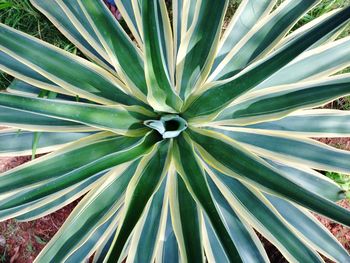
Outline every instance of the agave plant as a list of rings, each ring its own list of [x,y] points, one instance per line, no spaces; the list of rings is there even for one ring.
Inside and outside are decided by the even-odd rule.
[[[93,255],[96,262],[211,262],[269,262],[268,257],[257,236],[257,231],[272,242],[290,262],[323,262],[321,254],[337,262],[350,262],[350,256],[331,234],[312,216],[311,210],[350,227],[350,212],[336,204],[348,194],[319,171],[350,173],[350,153],[326,146],[311,138],[330,136],[343,137],[350,135],[350,112],[323,109],[319,107],[350,92],[350,74],[333,75],[350,65],[350,37],[336,40],[350,18],[350,7],[334,10],[289,33],[300,18],[320,1],[314,0],[288,0],[277,6],[277,0],[244,0],[226,29],[221,35],[229,0],[173,0],[171,8],[162,0],[115,0],[124,20],[122,26],[109,12],[102,0],[31,0],[32,4],[55,24],[84,55],[79,57],[7,26],[0,24],[0,69],[16,78],[7,91],[0,94],[0,124],[12,128],[2,130],[0,145],[1,156],[21,155],[52,152],[0,175],[0,219],[32,220],[52,212],[81,197],[81,201],[55,236],[38,256],[37,262],[81,262]]]

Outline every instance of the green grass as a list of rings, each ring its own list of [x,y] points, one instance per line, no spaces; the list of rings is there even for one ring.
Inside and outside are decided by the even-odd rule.
[[[350,0],[324,0],[314,8],[306,15],[300,20],[296,26],[297,27],[299,27],[311,21],[316,18],[321,16],[330,11],[350,5]],[[340,35],[339,38],[342,38],[346,36],[350,35],[350,26],[347,26]]]

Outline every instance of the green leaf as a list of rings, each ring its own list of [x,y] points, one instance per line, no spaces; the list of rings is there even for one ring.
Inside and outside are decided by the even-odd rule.
[[[80,8],[76,0],[64,1],[51,2],[44,0],[30,0],[34,7],[46,16],[63,34],[89,58],[108,70],[111,71],[111,63],[109,58],[93,29],[89,24],[86,18]]]
[[[49,90],[57,92],[64,94],[71,95],[71,93],[65,90],[54,83],[26,65],[8,55],[2,51],[0,51],[0,70],[9,74],[16,78],[36,86],[40,88],[45,90]]]
[[[73,212],[67,219],[65,223],[60,230],[39,255],[37,259],[40,262],[47,262],[55,258],[55,260],[64,261],[77,247],[79,243],[89,238],[89,236],[97,227],[105,222],[112,217],[118,210],[123,201],[123,195],[124,195],[129,182],[134,175],[138,162],[137,161],[116,168],[100,185],[89,192],[78,205]]]
[[[59,119],[77,122],[83,124],[93,127],[112,131],[120,134],[141,135],[145,134],[146,129],[142,122],[150,118],[151,112],[140,110],[140,108],[134,107],[110,106],[112,107],[95,105],[86,103],[68,102],[54,100],[35,98],[24,97],[2,93],[0,96],[0,106],[8,107],[8,108],[27,112]]]
[[[92,127],[86,126],[82,124],[49,117],[22,111],[0,106],[0,125],[5,126],[32,131],[39,131],[62,132],[84,132],[95,131],[96,129]]]
[[[174,73],[173,42],[170,23],[166,7],[164,0],[158,0],[152,1],[144,0],[142,3],[142,15],[144,38],[145,66],[145,72],[148,88],[148,93],[147,98],[149,103],[155,110],[163,112],[178,112],[182,105],[182,101],[175,92],[174,88],[173,75]]]
[[[260,192],[255,188],[248,187],[232,177],[229,177],[215,170],[210,170],[211,176],[233,209],[242,216],[259,232],[277,247],[289,262],[323,262],[320,256],[302,240],[298,234],[286,222],[277,212],[274,208]]]
[[[207,260],[207,262],[216,262],[229,263],[229,261],[221,244],[220,241],[217,236],[213,227],[210,223],[209,219],[204,215],[201,215],[204,217],[202,225],[203,239],[203,240],[207,242],[203,242],[204,244],[205,253]]]
[[[213,226],[224,248],[228,258],[232,262],[242,262],[236,247],[231,238],[225,225],[222,221],[222,219],[210,192],[203,169],[196,156],[192,145],[181,136],[176,140],[175,157],[174,157],[177,169],[194,199],[200,204],[202,209],[205,211]]]
[[[163,234],[159,237],[158,242],[159,243],[158,252],[156,258],[156,262],[164,262],[175,263],[179,262],[179,249],[176,238],[173,228],[171,219],[170,210],[167,205],[167,207],[163,209],[168,209],[165,228]],[[169,199],[171,199],[170,194],[172,187],[169,187]],[[196,229],[199,225],[195,225]],[[189,219],[193,220],[194,219],[189,217]],[[192,232],[193,230],[195,228],[192,228]],[[192,233],[196,235],[194,232]],[[193,198],[192,201],[193,203]]]
[[[57,99],[69,101],[76,101],[85,102],[89,103],[89,101],[85,99],[80,99],[79,96],[75,96],[72,94],[65,94],[65,92],[62,88],[63,93],[54,93],[53,91],[49,91],[46,89],[42,89],[25,82],[18,79],[14,79],[11,83],[10,86],[7,87],[6,92],[13,94],[22,96],[35,97],[39,97],[40,93],[43,92],[49,92],[49,94],[55,94],[55,96],[49,96],[53,99]]]
[[[24,222],[35,220],[52,213],[60,209],[76,200],[80,197],[84,195],[94,187],[96,186],[100,179],[104,177],[107,172],[103,171],[86,179],[80,183],[78,183],[72,186],[69,186],[65,189],[56,193],[19,207],[21,214],[16,216],[16,220]],[[22,210],[27,209],[24,211]]]
[[[204,262],[204,253],[202,243],[202,238],[200,224],[201,226],[201,220],[197,204],[189,192],[182,178],[177,172],[173,174],[171,174],[170,181],[171,186],[169,196],[170,211],[171,211],[172,226],[178,245],[181,261],[186,262]],[[165,251],[169,253],[175,253],[172,251]],[[168,258],[162,257],[166,260]]]
[[[81,261],[82,259],[89,260],[93,255],[95,259],[96,254],[95,252],[108,238],[115,233],[115,230],[117,226],[118,215],[121,213],[120,208],[117,212],[104,223],[98,226],[98,228],[92,233],[88,239],[84,240],[84,243],[82,244],[65,259],[65,263],[75,263]]]
[[[228,175],[253,185],[264,191],[275,194],[288,200],[290,200],[318,213],[322,214],[336,221],[345,225],[350,225],[350,212],[325,198],[309,191],[305,188],[297,184],[286,177],[260,158],[255,155],[244,148],[239,144],[228,137],[219,133],[204,131],[199,132],[191,132],[191,137],[196,143],[196,147],[200,152],[203,157],[211,166]],[[274,142],[273,146],[280,147],[279,143]],[[298,151],[301,152],[299,147]],[[343,194],[341,191],[339,194]]]
[[[267,57],[253,64],[240,74],[232,79],[222,82],[214,83],[212,88],[201,91],[201,94],[193,95],[189,101],[184,115],[188,118],[206,118],[203,116],[214,115],[229,104],[235,99],[250,90],[273,74],[282,67],[286,65],[320,39],[326,34],[333,30],[333,28],[346,23],[350,18],[350,6],[332,16],[321,23],[316,27],[311,29]]]
[[[164,214],[166,211],[167,203],[166,184],[167,180],[163,180],[162,184],[155,194],[154,194],[152,199],[149,203],[149,207],[145,211],[143,216],[140,220],[135,229],[131,242],[127,258],[132,262],[154,262],[155,253],[158,248],[157,244],[162,226],[166,218]]]
[[[0,203],[1,216],[5,216],[14,214],[19,215],[27,212],[20,209],[20,205],[34,204],[39,200],[75,184],[79,183],[103,171],[107,171],[115,166],[138,158],[148,152],[159,138],[153,134],[141,139],[114,136],[107,133],[100,133],[83,139],[60,150],[2,174],[0,178],[0,193],[2,197]],[[61,163],[65,163],[64,167]]]
[[[102,1],[88,0],[78,0],[91,25],[95,30],[106,51],[111,58],[113,65],[121,79],[126,83],[133,95],[145,101],[145,94],[147,94],[147,88],[144,71],[144,64],[142,54],[131,40],[124,30]]]
[[[195,11],[196,13],[197,0],[185,1],[187,0],[174,0],[172,1],[173,15],[173,21],[174,41],[175,57],[177,57],[181,43],[186,35],[186,34],[194,21]],[[176,63],[178,61],[174,61],[176,65]]]
[[[325,104],[335,99],[345,95],[350,94],[350,74],[343,74],[317,81],[300,83],[284,86],[280,86],[268,89],[264,89],[255,93],[251,93],[249,98],[236,103],[226,108],[214,121],[219,123],[243,125],[251,124],[273,120],[280,119],[291,113],[301,109],[317,107]]]
[[[350,173],[350,162],[349,164],[350,153],[343,150],[339,150],[322,143],[306,138],[283,135],[263,133],[264,132],[258,133],[246,130],[236,131],[230,130],[230,128],[220,128],[220,133],[225,135],[242,144],[260,156],[282,162],[291,162],[295,164],[305,165],[315,169],[329,171],[335,171],[348,174]]]
[[[115,3],[118,9],[122,16],[122,19],[125,20],[125,21],[140,47],[142,47],[143,43],[142,36],[141,16],[140,11],[135,0],[115,0]],[[138,23],[140,23],[140,27],[139,25]]]
[[[121,259],[123,249],[128,239],[142,215],[148,202],[159,187],[166,174],[169,160],[168,157],[169,143],[165,141],[158,144],[152,152],[143,158],[127,188],[124,207],[119,227],[116,234],[111,248],[107,257],[107,262],[115,262]]]
[[[69,92],[102,104],[115,104],[115,102],[128,105],[139,104],[143,104],[125,93],[123,89],[123,84],[115,77],[107,71],[86,60],[48,44],[38,39],[20,32],[0,23],[0,47],[3,52],[21,62],[31,66],[29,67]]]
[[[268,16],[270,12],[276,3],[276,0],[244,0],[239,6],[226,29],[224,34],[220,42],[218,50],[212,69],[212,73],[231,51],[236,47],[239,42],[243,41],[243,38],[250,32],[255,30],[254,27],[263,19]]]
[[[173,19],[172,23],[174,34],[173,32],[174,38],[174,52],[175,58],[177,57],[177,53],[181,43],[182,35],[182,29],[183,19],[187,17],[183,15],[183,9],[184,1],[182,0],[174,0],[173,2],[172,0]]]
[[[328,179],[327,177],[320,173],[310,168],[305,167],[301,165],[283,164],[266,159],[264,160],[279,171],[285,177],[299,185],[305,188],[309,191],[321,196],[326,199],[336,202],[345,198],[345,194],[342,188],[337,184],[333,181]]]
[[[289,115],[281,119],[273,121],[254,124],[245,126],[245,128],[270,133],[292,135],[296,135],[306,137],[349,137],[350,133],[350,113],[347,111],[321,109],[309,110],[299,111]]]
[[[30,155],[32,152],[32,144],[34,139],[35,133],[26,131],[17,132],[19,130],[7,129],[0,131],[0,156],[19,156]],[[59,148],[68,143],[78,140],[92,134],[90,133],[42,133],[39,141],[37,145],[37,149],[36,154],[40,154],[52,151]]]
[[[349,254],[334,236],[330,233],[328,229],[323,226],[313,215],[301,208],[296,206],[291,203],[277,197],[269,195],[265,195],[267,198],[278,211],[295,229],[304,239],[308,240],[313,247],[328,257],[337,262],[345,262],[349,260],[350,256]]]
[[[112,243],[114,236],[116,232],[115,230],[112,234],[113,235],[108,236],[96,251],[94,256],[93,263],[103,263],[107,255]]]
[[[210,0],[196,1],[195,11],[195,15],[193,19],[193,23],[190,28],[183,37],[178,53],[176,69],[176,78],[177,88],[182,98],[186,98],[196,89],[205,82],[215,58],[215,55],[218,45],[221,29],[228,3],[228,0],[217,0],[214,6]]]
[[[214,199],[217,204],[218,210],[221,215],[222,219],[228,230],[231,238],[236,246],[240,256],[243,262],[269,262],[268,257],[261,243],[251,227],[249,226],[248,222],[241,217],[233,210],[228,202],[209,176],[207,174],[207,180]],[[215,240],[216,236],[211,229],[214,226],[210,226],[208,220],[205,220],[205,224],[208,231],[208,238],[216,243],[215,247],[210,245],[213,256],[212,262],[218,261],[219,262],[231,262],[227,259],[224,261],[220,260],[216,255],[219,251],[221,247]]]
[[[312,20],[303,25],[292,32],[290,31],[288,35],[283,38],[280,42],[278,42],[274,48],[274,50],[276,50],[290,41],[295,38],[301,35],[305,32],[311,28],[316,26],[323,21],[328,18],[332,15],[338,12],[342,8],[338,8],[330,11],[325,11],[328,9],[322,9],[326,12],[318,17],[311,17]],[[343,26],[336,27],[322,38],[318,41],[313,44],[309,49],[313,49],[322,45],[333,41],[337,39],[345,28],[348,26],[346,25],[341,25]],[[310,10],[312,12],[317,10],[317,5],[314,10]],[[309,15],[307,15],[303,17],[305,18]]]
[[[232,46],[229,52],[218,66],[209,79],[210,81],[227,79],[237,74],[253,61],[272,50],[276,43],[278,43],[300,18],[313,6],[321,0],[289,0],[286,1],[268,16],[261,21],[252,21],[256,24],[246,37],[244,33],[240,38],[244,37],[237,45],[236,47]],[[267,5],[266,1],[259,1],[259,5]],[[266,8],[272,8],[272,4]],[[235,26],[233,30],[237,30]],[[274,1],[269,1],[273,3]]]
[[[346,67],[350,64],[350,37],[347,37],[311,50],[306,52],[295,60],[275,73],[270,77],[255,87],[252,91],[254,91],[270,87],[294,83],[306,80],[315,80],[316,78],[325,77],[337,72]]]

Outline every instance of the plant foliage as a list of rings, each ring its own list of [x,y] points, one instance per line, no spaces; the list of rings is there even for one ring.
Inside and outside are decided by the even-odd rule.
[[[101,0],[30,0],[32,4],[41,12],[84,54],[82,58],[0,23],[0,70],[17,78],[0,96],[0,125],[11,127],[0,132],[0,156],[51,153],[0,175],[0,219],[32,220],[57,210],[79,197],[84,197],[56,235],[38,256],[36,262],[81,262],[95,253],[96,262],[205,262],[269,262],[268,257],[255,231],[259,232],[275,245],[290,262],[322,262],[321,254],[337,262],[349,262],[350,256],[336,240],[309,212],[315,212],[350,227],[350,212],[335,203],[346,197],[346,191],[318,171],[322,170],[350,174],[350,153],[326,146],[310,138],[350,135],[350,112],[320,109],[322,105],[350,93],[350,74],[332,75],[350,65],[350,37],[336,40],[350,19],[350,6],[329,12],[288,34],[301,17],[320,1],[314,0],[287,0],[276,7],[277,0],[243,0],[223,34],[221,33],[229,0],[173,0],[170,14],[164,0],[115,0],[127,26],[127,30],[114,18]]]

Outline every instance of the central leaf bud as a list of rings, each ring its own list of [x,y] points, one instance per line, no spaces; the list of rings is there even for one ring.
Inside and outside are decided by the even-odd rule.
[[[145,125],[153,129],[158,131],[163,137],[164,139],[173,138],[177,137],[182,131],[186,130],[188,126],[186,120],[177,115],[163,115],[160,120],[148,120],[144,122]]]

